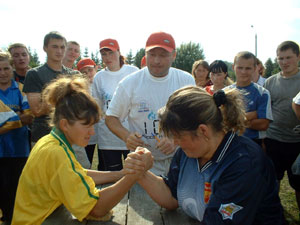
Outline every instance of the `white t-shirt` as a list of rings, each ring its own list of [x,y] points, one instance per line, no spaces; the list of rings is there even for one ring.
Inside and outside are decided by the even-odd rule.
[[[120,82],[113,97],[106,114],[107,115],[118,117],[121,121],[128,117],[129,129],[132,133],[136,131],[141,134],[146,147],[151,151],[155,160],[163,160],[172,157],[174,154],[166,155],[156,148],[155,147],[157,142],[153,135],[158,135],[159,138],[162,138],[161,134],[158,134],[158,127],[159,123],[157,111],[166,104],[169,97],[175,90],[187,85],[195,85],[195,79],[188,73],[171,67],[168,74],[164,77],[158,78],[150,75],[148,68],[146,67],[141,70],[127,77]]]
[[[94,125],[95,134],[92,136],[91,137],[88,144],[90,145],[94,145],[98,143],[98,139],[97,141],[98,138],[98,134],[97,136],[98,130],[97,132],[97,127],[98,126]],[[91,95],[93,92],[92,93],[93,87],[91,83],[90,90]],[[85,168],[87,167],[82,166]]]
[[[293,102],[298,105],[300,105],[300,92],[293,98]]]
[[[256,83],[261,86],[263,86],[266,79],[267,78],[265,78],[261,76],[259,76],[259,78],[257,82]]]
[[[102,70],[95,75],[93,82],[93,90],[92,88],[93,95],[97,100],[104,115],[106,112],[115,90],[119,82],[125,77],[130,74],[139,70],[137,67],[124,64],[119,71],[109,71],[108,68]],[[102,118],[97,125],[98,145],[98,149],[115,150],[126,150],[127,148],[125,143],[111,132],[107,127],[105,123],[105,118]],[[128,128],[127,119],[122,123],[124,127]]]

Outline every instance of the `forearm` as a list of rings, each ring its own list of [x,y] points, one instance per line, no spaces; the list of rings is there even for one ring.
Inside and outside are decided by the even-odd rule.
[[[263,131],[267,130],[269,126],[269,120],[267,119],[254,119],[250,121],[249,122],[249,126],[248,128],[256,130]]]
[[[27,93],[28,102],[32,113],[34,116],[38,117],[49,114],[50,110],[50,109],[49,105],[44,102],[42,102],[41,98],[41,94],[39,93]]]
[[[97,217],[99,217],[103,216],[109,212],[113,207],[119,203],[124,196],[129,190],[136,182],[137,178],[135,175],[126,175],[120,180],[116,183],[110,186],[100,190],[99,197],[99,199],[96,204],[92,211],[91,210],[90,215]]]
[[[157,176],[152,173],[148,171],[147,171],[142,178],[138,180],[138,182],[146,191],[153,200],[158,204],[163,207],[167,209],[176,209],[178,206],[178,201],[173,197],[169,188],[165,183],[161,177]]]
[[[32,124],[33,119],[34,117],[32,113],[30,112],[28,113],[22,113],[19,115],[22,125],[22,126],[26,126],[27,125]]]
[[[30,109],[32,109],[32,112],[35,117],[39,117],[44,115],[48,115],[50,111],[49,106],[41,102],[42,103],[40,103],[35,106],[32,106],[34,107]],[[29,106],[31,107],[31,105]]]
[[[250,121],[254,119],[257,119],[257,112],[255,111],[250,111],[252,112],[247,112],[246,114],[246,118],[249,122]]]
[[[121,172],[123,171],[103,171],[87,170],[87,174],[93,179],[96,185],[102,184],[115,182],[122,178],[125,175]]]
[[[110,130],[113,133],[122,140],[126,143],[127,138],[130,134],[130,133],[121,123],[119,119],[119,118],[112,116],[106,116],[105,121],[105,122],[107,126]]]

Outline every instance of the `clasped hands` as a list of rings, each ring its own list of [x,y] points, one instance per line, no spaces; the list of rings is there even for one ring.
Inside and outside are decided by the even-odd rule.
[[[137,147],[135,151],[128,154],[123,166],[123,172],[126,174],[134,174],[139,176],[140,177],[144,175],[146,171],[147,171],[152,167],[153,163],[153,157],[151,153],[148,149],[141,147]]]

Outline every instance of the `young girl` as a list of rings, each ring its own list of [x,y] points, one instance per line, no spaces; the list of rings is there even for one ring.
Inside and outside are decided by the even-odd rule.
[[[88,170],[84,170],[78,161],[71,146],[74,144],[84,147],[88,144],[90,138],[94,133],[94,125],[99,119],[100,115],[100,111],[96,102],[89,93],[88,81],[81,77],[63,77],[55,80],[48,85],[43,92],[43,98],[46,104],[51,105],[53,109],[52,118],[53,129],[50,133],[39,140],[33,148],[20,178],[16,198],[12,224],[40,224],[57,208],[63,204],[80,222],[89,215],[96,217],[100,217],[104,215],[118,203],[137,180],[138,175],[123,175],[125,171],[108,172],[104,172]],[[117,183],[104,189],[98,190],[94,185],[108,182],[112,182],[120,179]]]
[[[211,63],[209,69],[210,73],[210,77],[213,85],[207,86],[206,85],[205,89],[208,93],[212,95],[212,94],[221,89],[222,89],[227,86],[233,84],[233,82],[228,76],[228,69],[226,64],[221,60],[215,60],[215,61]]]
[[[125,64],[125,58],[121,54],[119,45],[117,41],[113,39],[105,39],[100,42],[100,52],[102,60],[106,67],[98,73],[95,76],[93,84],[93,96],[96,97],[100,104],[101,109],[105,113],[119,82],[126,76],[136,71],[139,71],[137,67]],[[112,133],[107,127],[104,118],[97,124],[98,128],[98,157],[99,161],[98,170],[105,171],[114,171],[122,169],[122,155],[125,159],[129,151],[124,142]],[[126,127],[128,127],[127,120],[122,124]]]
[[[209,77],[209,65],[206,61],[202,60],[197,60],[199,61],[195,61],[192,68],[192,75],[194,76],[195,80],[197,86],[204,88],[207,86],[212,85],[212,83]]]

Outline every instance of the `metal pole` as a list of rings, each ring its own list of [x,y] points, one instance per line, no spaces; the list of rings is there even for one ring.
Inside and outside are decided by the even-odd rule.
[[[255,55],[257,58],[257,33],[255,33]]]
[[[257,58],[257,34],[253,25],[251,25],[251,28],[253,28],[255,33],[255,55]]]

